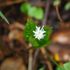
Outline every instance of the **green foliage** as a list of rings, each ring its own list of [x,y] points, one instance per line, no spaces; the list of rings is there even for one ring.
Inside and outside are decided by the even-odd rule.
[[[61,2],[61,0],[54,0],[53,3],[54,6],[58,6]]]
[[[70,62],[68,62],[64,64],[64,66],[65,70],[70,70]]]
[[[35,31],[37,25],[31,20],[28,20],[25,26],[24,34],[24,38],[34,46],[32,47],[39,48],[45,45],[49,45],[50,43],[50,36],[52,32],[52,28],[48,26],[45,26],[44,29],[46,31],[44,39],[39,40],[34,37],[34,35],[33,31]]]
[[[65,70],[63,66],[59,66],[56,70]]]
[[[22,13],[26,13],[26,15],[31,7],[31,5],[29,3],[25,3],[21,5],[20,9]]]
[[[32,20],[28,20],[25,26],[24,35],[27,41],[29,38],[30,37],[34,37],[32,36],[33,34],[33,30],[35,30],[36,25]]]
[[[43,9],[39,7],[31,6],[31,4],[27,3],[23,3],[25,4],[22,4],[20,8],[21,12],[22,12],[28,15],[29,16],[40,20],[43,19],[43,15],[44,15]]]
[[[9,24],[9,23],[7,19],[1,11],[0,12],[0,16],[4,21],[5,19],[5,22]]]
[[[63,66],[58,67],[57,70],[70,70],[70,62],[65,63]]]
[[[69,2],[65,5],[64,9],[66,10],[70,10],[70,2]]]
[[[44,70],[44,67],[42,67],[38,70]]]
[[[43,19],[43,12],[42,8],[33,7],[31,8],[30,9],[28,13],[28,15],[35,18],[41,20],[39,19]]]

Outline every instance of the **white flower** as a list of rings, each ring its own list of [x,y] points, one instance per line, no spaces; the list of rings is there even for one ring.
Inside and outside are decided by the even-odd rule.
[[[38,39],[39,40],[44,38],[46,31],[44,31],[43,27],[45,26],[41,27],[43,28],[36,26],[36,30],[34,32],[33,30],[34,36],[34,37]]]

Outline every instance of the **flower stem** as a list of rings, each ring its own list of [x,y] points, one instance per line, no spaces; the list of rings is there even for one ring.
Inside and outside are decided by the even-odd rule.
[[[35,65],[38,54],[40,50],[40,48],[39,48],[37,49],[36,50],[34,56],[34,57],[33,61],[34,59],[33,64],[33,70],[34,70]]]
[[[28,66],[28,70],[32,70],[32,68],[33,56],[32,57],[33,53],[33,49],[29,49],[29,59]],[[31,47],[31,44],[30,45]]]
[[[43,27],[45,24],[46,26],[46,24],[48,20],[48,16],[50,8],[51,0],[47,0],[45,10],[44,18],[42,22]]]

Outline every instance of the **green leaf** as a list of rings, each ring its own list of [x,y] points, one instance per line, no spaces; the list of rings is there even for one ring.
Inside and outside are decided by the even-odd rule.
[[[63,65],[64,66],[60,66],[56,69],[59,70],[70,70],[70,62],[68,62]]]
[[[65,5],[64,9],[66,10],[70,10],[70,2],[69,2]]]
[[[5,22],[9,24],[9,22],[2,12],[0,10],[0,16],[4,21],[5,19]]]
[[[38,7],[32,6],[32,5],[28,3],[25,3],[21,5],[20,8],[20,9],[22,13],[26,13],[27,15],[40,20],[43,19],[44,14],[43,9]]]
[[[35,12],[36,8],[37,7],[31,7],[29,11],[28,10],[28,15],[32,17],[34,17]]]
[[[28,14],[30,16],[40,20],[44,18],[43,17],[44,13],[42,8],[33,7],[29,9]]]
[[[68,62],[64,64],[64,66],[65,70],[70,70],[70,62]]]
[[[29,3],[23,3],[20,7],[20,9],[22,13],[26,13],[27,15],[29,8],[30,10],[31,6]]]
[[[59,68],[58,66],[56,70],[66,70],[62,67],[64,66],[59,66]]]

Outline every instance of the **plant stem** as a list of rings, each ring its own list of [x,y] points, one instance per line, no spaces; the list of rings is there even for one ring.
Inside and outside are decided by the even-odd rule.
[[[45,49],[46,48],[42,48],[40,49],[42,54],[43,54],[44,58],[47,59],[49,58],[56,66],[59,66],[58,62],[57,64],[56,61],[53,60]]]
[[[39,47],[35,52],[34,57],[33,61],[34,59],[33,64],[33,70],[34,70],[35,65],[38,54],[40,50]]]
[[[49,70],[53,70],[52,67],[52,66],[49,60],[48,61],[48,56],[46,52],[45,48],[41,48],[40,50],[45,60],[46,65],[48,66]]]
[[[57,15],[58,18],[61,23],[63,23],[64,22],[60,15],[58,6],[55,6],[56,11]]]
[[[48,20],[48,16],[50,8],[51,0],[47,0],[45,9],[45,13],[44,18],[42,22],[42,25],[46,25],[46,24]]]
[[[9,22],[2,12],[0,10],[0,16],[5,22],[9,24]]]
[[[31,48],[29,51],[29,60],[28,64],[29,62],[28,66],[28,70],[32,70],[32,64],[33,58],[32,53],[33,55],[33,50]]]

